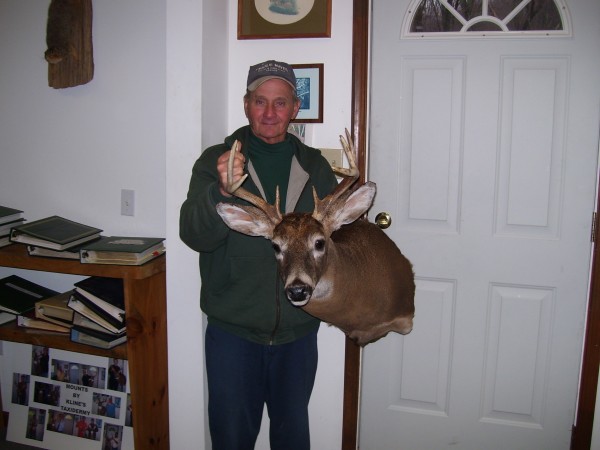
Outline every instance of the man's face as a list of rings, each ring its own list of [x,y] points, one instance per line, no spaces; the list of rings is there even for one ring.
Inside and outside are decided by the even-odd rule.
[[[286,132],[290,121],[297,115],[300,104],[298,100],[294,102],[293,90],[291,86],[283,80],[277,79],[272,79],[263,83],[244,100],[244,109],[253,133],[262,140],[270,144],[281,142],[285,139]]]

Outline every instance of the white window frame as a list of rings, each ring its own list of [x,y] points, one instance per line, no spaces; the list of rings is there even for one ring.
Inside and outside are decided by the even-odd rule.
[[[404,17],[402,26],[401,35],[401,39],[421,39],[425,38],[434,39],[461,38],[524,38],[539,37],[543,38],[552,37],[572,37],[572,32],[571,19],[569,11],[566,4],[566,0],[553,0],[559,12],[563,27],[563,30],[552,30],[510,31],[506,24],[528,4],[532,0],[522,0],[520,4],[503,20],[487,15],[488,0],[482,0],[482,15],[468,20],[463,17],[449,4],[447,0],[436,0],[452,13],[463,26],[461,30],[457,32],[411,32],[410,30],[414,15],[423,0],[412,0]],[[477,23],[486,21],[496,24],[502,31],[467,31],[471,26]]]

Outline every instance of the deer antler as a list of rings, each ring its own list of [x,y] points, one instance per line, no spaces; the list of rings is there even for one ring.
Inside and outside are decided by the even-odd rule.
[[[349,195],[349,189],[359,177],[359,171],[356,165],[355,152],[355,148],[349,132],[346,128],[345,132],[346,138],[340,135],[340,141],[349,164],[349,168],[333,167],[334,172],[345,177],[338,185],[333,192],[320,201],[314,188],[313,193],[315,208],[312,215],[317,220],[322,222],[328,212],[336,209],[331,207],[337,205]]]
[[[333,166],[333,170],[340,175],[351,178],[353,181],[359,177],[359,171],[356,165],[356,161],[355,156],[356,152],[349,130],[345,129],[346,138],[340,135],[340,141],[342,145],[344,152],[349,163],[350,168],[344,168]]]
[[[269,204],[262,198],[248,191],[241,186],[247,177],[247,173],[242,176],[237,182],[233,183],[233,169],[235,154],[240,150],[241,144],[237,139],[233,145],[229,157],[227,175],[227,184],[225,187],[225,191],[233,195],[250,203],[263,212],[266,217],[276,226],[283,219],[280,210],[280,204],[279,189],[276,190],[276,199],[274,205]],[[244,209],[248,207],[240,206]]]

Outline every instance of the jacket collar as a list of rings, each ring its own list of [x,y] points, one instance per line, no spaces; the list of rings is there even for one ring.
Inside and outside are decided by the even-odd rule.
[[[297,203],[304,188],[309,179],[309,175],[300,165],[295,155],[292,158],[286,198],[286,214],[294,211]],[[251,161],[248,162],[248,171],[252,180],[258,189],[263,199],[267,199],[265,193],[259,178]]]

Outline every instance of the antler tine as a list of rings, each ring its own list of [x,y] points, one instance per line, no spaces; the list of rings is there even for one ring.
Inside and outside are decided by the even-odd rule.
[[[343,197],[348,190],[359,177],[359,171],[356,164],[355,149],[349,130],[345,129],[346,138],[340,135],[340,141],[349,164],[349,168],[333,167],[334,172],[345,177],[338,185],[332,193],[327,196],[322,200],[319,200],[315,189],[313,187],[313,193],[315,208],[312,215],[317,220],[322,221],[331,206],[337,204],[339,199]]]
[[[276,189],[276,199],[274,205],[269,204],[262,198],[248,191],[241,186],[246,179],[248,175],[246,172],[237,182],[233,183],[233,168],[235,157],[235,153],[240,152],[241,144],[237,139],[233,145],[229,156],[227,174],[227,186],[225,186],[225,191],[241,199],[245,200],[265,213],[272,223],[277,224],[283,219],[280,210],[280,203],[279,188]]]
[[[224,187],[227,193],[238,196],[235,194],[238,189],[243,183],[249,174],[244,174],[235,184],[233,181],[233,167],[235,158],[235,154],[240,151],[241,144],[237,139],[233,145],[231,149],[228,162],[227,179],[227,185]]]
[[[345,154],[349,164],[349,168],[336,167],[335,165],[333,168],[334,172],[345,177],[348,177],[356,179],[359,175],[359,171],[356,164],[356,157],[355,155],[356,151],[349,130],[345,129],[346,138],[340,135],[340,141]]]

